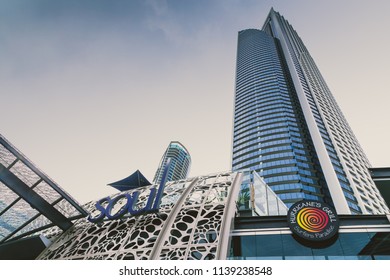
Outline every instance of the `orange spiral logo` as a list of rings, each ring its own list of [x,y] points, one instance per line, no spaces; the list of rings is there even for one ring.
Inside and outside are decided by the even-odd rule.
[[[315,233],[316,232],[320,232],[325,228],[329,221],[329,217],[328,216],[323,210],[315,208],[307,207],[308,208],[304,208],[298,212],[296,220],[299,226],[306,231]]]

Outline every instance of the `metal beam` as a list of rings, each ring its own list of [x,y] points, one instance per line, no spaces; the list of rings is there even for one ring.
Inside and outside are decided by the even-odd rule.
[[[20,152],[11,144],[0,134],[0,143],[22,162],[42,179],[51,187],[67,200],[74,208],[82,214],[82,215],[87,216],[88,214],[81,206],[77,204],[73,198],[67,193],[59,187],[44,173],[33,164]]]
[[[64,231],[68,229],[73,226],[72,222],[62,214],[48,202],[31,189],[22,181],[18,177],[8,170],[5,166],[0,163],[0,180],[9,188],[30,204],[34,208],[36,209],[43,215]]]
[[[170,231],[174,222],[182,207],[187,197],[194,187],[198,181],[198,178],[195,178],[183,192],[179,199],[178,200],[173,207],[173,208],[169,214],[169,215],[165,221],[163,226],[155,242],[152,250],[149,257],[149,260],[155,260],[160,259],[160,256],[164,242],[168,237],[170,235]]]
[[[370,174],[372,178],[374,181],[380,179],[385,179],[390,180],[390,167],[381,167],[379,168],[369,168]]]
[[[234,226],[234,220],[236,209],[236,203],[242,181],[243,177],[243,173],[239,172],[236,175],[233,181],[227,198],[225,204],[225,208],[223,216],[221,223],[220,236],[220,241],[219,239],[216,255],[216,260],[226,260],[227,258],[229,245],[231,240],[230,234]]]

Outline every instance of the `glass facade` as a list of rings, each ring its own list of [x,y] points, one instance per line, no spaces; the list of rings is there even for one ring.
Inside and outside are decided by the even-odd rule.
[[[289,206],[302,199],[312,199],[331,202],[327,194],[326,183],[323,178],[321,170],[298,101],[287,72],[276,40],[261,30],[248,29],[240,32],[237,56],[237,74],[234,125],[233,160],[233,170],[247,170],[256,171],[280,198]]]
[[[255,235],[232,236],[231,250],[229,259],[249,260],[252,259],[277,260],[364,260],[369,260],[373,259],[380,260],[390,260],[390,232],[357,232],[339,233],[338,239],[331,245],[325,248],[309,248],[297,242],[291,234]]]
[[[164,169],[167,163],[168,158],[172,159],[171,160],[170,167],[168,171],[167,181],[174,181],[187,178],[190,169],[191,161],[191,157],[189,153],[185,147],[181,143],[176,141],[172,141],[169,145],[164,154],[161,160],[153,181],[157,184],[160,183],[163,176]]]
[[[257,172],[280,198],[289,206],[302,199],[309,199],[323,201],[334,206],[339,213],[348,214],[375,214],[384,213],[389,210],[370,177],[368,169],[370,165],[358,142],[308,51],[292,26],[278,13],[271,9],[262,29],[249,29],[238,32],[238,41],[236,75],[236,86],[233,137],[232,170],[249,170]]]

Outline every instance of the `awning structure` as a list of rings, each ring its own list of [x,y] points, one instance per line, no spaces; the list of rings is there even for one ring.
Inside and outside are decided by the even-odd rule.
[[[369,169],[371,177],[388,206],[390,207],[390,167],[378,167],[376,168],[371,168]]]
[[[140,187],[151,185],[151,184],[139,170],[138,170],[126,178],[125,178],[116,182],[108,184],[108,185],[117,189],[120,191],[125,191],[133,189]]]
[[[62,189],[51,179],[39,169],[9,142],[0,133],[0,245],[5,242],[22,238],[52,227],[56,227],[64,231],[68,229],[73,225],[72,220],[78,219],[87,215],[86,211],[68,194]]]

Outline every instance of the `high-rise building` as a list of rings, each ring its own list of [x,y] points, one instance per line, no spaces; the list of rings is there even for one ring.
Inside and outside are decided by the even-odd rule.
[[[232,167],[234,171],[247,169],[258,172],[279,197],[289,206],[302,199],[311,199],[325,202],[334,206],[339,214],[376,214],[388,211],[387,207],[370,176],[369,170],[370,164],[310,54],[295,30],[279,13],[271,9],[262,29],[250,29],[239,31],[238,38],[233,144],[232,159]]]
[[[171,161],[167,177],[167,181],[173,181],[187,178],[189,171],[191,163],[191,157],[188,151],[180,142],[176,141],[171,141],[162,157],[154,178],[154,183],[159,184],[163,176],[164,170],[165,167],[169,158],[171,158]]]

